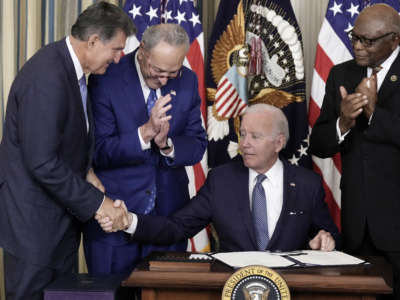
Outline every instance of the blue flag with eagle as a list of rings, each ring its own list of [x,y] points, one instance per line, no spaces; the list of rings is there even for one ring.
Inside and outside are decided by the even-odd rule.
[[[311,161],[307,153],[308,145],[308,131],[307,110],[305,98],[305,79],[303,59],[302,37],[291,5],[290,0],[233,0],[231,1],[221,1],[210,41],[207,69],[208,131],[209,146],[208,151],[209,166],[213,167],[224,163],[238,156],[238,140],[239,136],[240,116],[248,106],[257,103],[267,103],[283,109],[289,121],[290,138],[285,149],[281,151],[282,156],[287,159],[293,164],[310,167]]]

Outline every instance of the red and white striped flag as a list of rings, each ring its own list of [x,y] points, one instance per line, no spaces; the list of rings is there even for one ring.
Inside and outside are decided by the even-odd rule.
[[[352,29],[356,18],[364,7],[377,3],[385,3],[392,6],[399,11],[399,0],[376,1],[372,0],[330,0],[328,4],[326,15],[319,34],[312,84],[311,95],[309,106],[309,121],[310,129],[313,127],[319,115],[325,93],[325,84],[331,68],[335,65],[344,62],[353,58],[352,49],[348,34]],[[321,159],[315,156],[312,157],[314,170],[321,174],[323,178],[326,195],[326,201],[337,226],[341,228],[340,220],[341,198],[340,184],[341,172],[341,163],[340,154],[336,154],[333,158]]]

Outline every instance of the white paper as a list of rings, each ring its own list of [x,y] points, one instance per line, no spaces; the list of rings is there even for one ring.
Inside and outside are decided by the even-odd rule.
[[[211,255],[215,258],[232,267],[237,268],[253,265],[261,265],[272,268],[287,267],[325,266],[357,265],[365,262],[365,261],[339,251],[332,251],[302,250],[303,251],[281,252],[268,252],[262,251],[240,252],[230,252],[218,253]]]
[[[268,252],[260,251],[251,251],[249,252],[232,252],[218,253],[211,255],[215,258],[219,260],[232,267],[237,268],[243,267],[251,265],[261,265],[269,267],[287,267],[294,264],[294,263],[278,255],[274,255]]]
[[[305,264],[314,265],[324,266],[347,265],[355,265],[360,264],[365,262],[360,259],[342,252],[338,251],[325,251],[307,250],[303,250],[300,254],[296,256],[291,256],[294,258]]]

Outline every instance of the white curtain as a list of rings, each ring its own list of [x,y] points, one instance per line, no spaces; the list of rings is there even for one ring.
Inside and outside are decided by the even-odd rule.
[[[323,20],[325,16],[328,2],[328,0],[290,0],[302,33],[304,53],[306,81],[306,98],[308,103],[310,96],[311,86],[316,49],[319,31]]]

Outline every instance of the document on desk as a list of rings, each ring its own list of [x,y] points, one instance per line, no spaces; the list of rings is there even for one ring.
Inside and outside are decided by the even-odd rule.
[[[261,265],[272,268],[300,267],[319,266],[333,266],[356,265],[365,263],[365,261],[339,251],[332,251],[328,252],[324,251],[308,250],[300,250],[302,251],[282,252],[254,251],[246,252],[228,252],[211,254],[213,257],[234,268],[238,268],[253,265]]]

